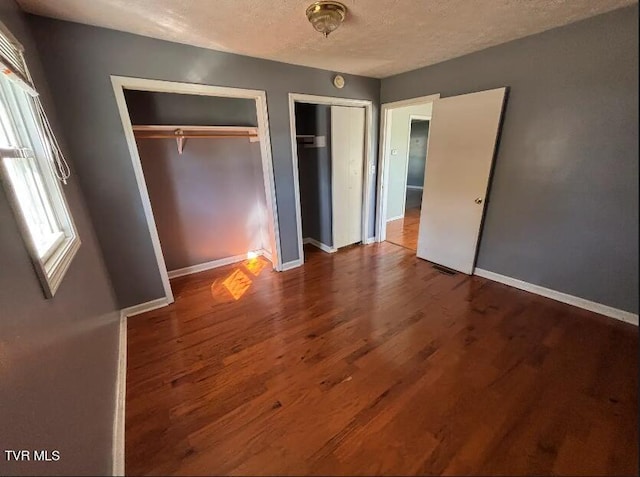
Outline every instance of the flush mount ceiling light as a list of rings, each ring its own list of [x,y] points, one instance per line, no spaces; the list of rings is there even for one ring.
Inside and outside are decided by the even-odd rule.
[[[313,25],[314,29],[321,33],[326,37],[332,32],[338,28],[345,18],[347,10],[346,6],[341,3],[334,1],[318,1],[315,2],[307,8],[306,13],[309,22]]]

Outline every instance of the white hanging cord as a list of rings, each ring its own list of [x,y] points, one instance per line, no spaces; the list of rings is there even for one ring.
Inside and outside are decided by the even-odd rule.
[[[66,185],[71,173],[69,166],[59,145],[48,120],[24,57],[24,49],[20,43],[6,28],[2,22],[0,22],[0,60],[1,74],[5,74],[8,78],[16,83],[27,93],[31,96],[37,109],[40,122],[44,130],[44,134],[46,142],[45,146],[51,151],[53,162],[53,167],[55,175],[62,183]]]
[[[27,91],[32,95],[40,120],[42,126],[43,126],[48,148],[51,152],[53,161],[53,167],[55,175],[65,186],[71,174],[70,168],[58,143],[47,117],[39,95],[36,89],[24,56],[24,51],[22,47],[17,49],[23,70],[23,73],[26,78],[28,86],[31,91]]]
[[[42,124],[45,129],[45,133],[53,156],[54,170],[56,176],[62,183],[66,185],[71,173],[69,166],[59,145],[48,120],[39,96],[35,96],[34,99]]]

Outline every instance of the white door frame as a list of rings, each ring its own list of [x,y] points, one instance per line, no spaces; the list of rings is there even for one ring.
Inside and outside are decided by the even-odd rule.
[[[378,180],[376,194],[377,201],[376,208],[376,230],[375,241],[380,242],[386,240],[386,226],[387,198],[389,173],[388,169],[389,165],[390,146],[390,142],[389,138],[391,130],[391,114],[392,110],[397,108],[422,104],[432,102],[440,98],[440,93],[436,94],[381,104],[381,118],[380,129],[379,152]]]
[[[402,211],[404,216],[406,209],[406,192],[408,188],[408,174],[409,156],[411,141],[411,131],[412,121],[416,120],[423,121],[431,121],[431,116],[424,115],[410,114],[408,122],[408,131],[407,148],[405,168],[404,177],[404,191]]]
[[[144,211],[165,293],[166,304],[172,303],[174,299],[156,225],[131,122],[123,89],[156,92],[250,99],[255,100],[262,162],[271,249],[271,258],[274,269],[280,271],[282,266],[277,207],[271,150],[266,95],[264,91],[186,83],[117,76],[112,75],[111,80],[131,159]]]
[[[363,185],[362,230],[362,244],[372,243],[375,240],[368,237],[370,205],[369,192],[373,170],[373,147],[374,133],[373,129],[372,100],[363,100],[311,95],[295,93],[289,93],[289,105],[290,127],[294,187],[296,210],[299,262],[296,266],[301,266],[304,262],[300,193],[297,146],[296,138],[295,103],[322,104],[320,105],[355,107],[365,107],[365,136],[366,140],[365,149]]]

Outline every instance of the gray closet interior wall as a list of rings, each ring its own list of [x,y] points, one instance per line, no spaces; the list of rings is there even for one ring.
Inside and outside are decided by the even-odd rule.
[[[165,261],[169,271],[239,255],[268,246],[266,203],[259,142],[250,142],[248,138],[218,138],[196,139],[185,139],[183,154],[179,154],[175,139],[137,139],[137,144]],[[256,125],[255,101],[243,99],[133,91],[126,91],[125,95],[132,123],[148,125]]]
[[[303,238],[312,238],[328,246],[333,246],[332,227],[331,137],[331,107],[326,105],[295,103],[296,135],[305,135],[324,136],[326,142],[324,147],[305,147],[303,142],[297,141],[300,194]]]
[[[125,96],[132,124],[141,125],[178,125],[247,126],[257,127],[257,120],[256,105],[253,99],[234,98],[200,95],[164,93],[130,90],[125,90]]]

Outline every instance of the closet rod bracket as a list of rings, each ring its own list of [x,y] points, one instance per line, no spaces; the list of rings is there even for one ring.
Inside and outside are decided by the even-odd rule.
[[[184,146],[185,139],[184,134],[182,129],[177,129],[173,132],[176,136],[177,148],[179,154],[181,155],[183,154]]]

